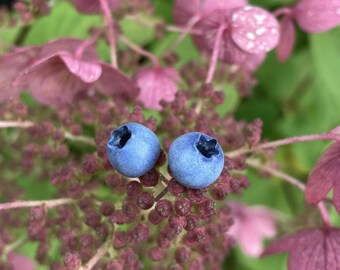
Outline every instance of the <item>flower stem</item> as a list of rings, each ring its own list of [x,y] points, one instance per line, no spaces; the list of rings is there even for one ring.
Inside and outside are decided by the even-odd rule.
[[[247,159],[246,161],[247,165],[256,169],[260,171],[264,171],[285,181],[300,189],[301,191],[305,192],[305,185],[299,180],[285,173],[271,167],[261,164],[258,160],[252,159]],[[322,217],[323,223],[325,228],[330,228],[331,226],[329,215],[328,211],[324,203],[325,202],[321,202],[317,204],[317,206]]]
[[[93,269],[93,268],[98,262],[108,251],[110,244],[110,240],[107,240],[107,241],[103,243],[101,247],[100,246],[96,253],[85,265],[80,267],[79,270],[89,270]]]
[[[12,128],[10,127],[17,128],[28,128],[34,126],[34,123],[30,121],[22,121],[24,122],[16,121],[0,121],[0,128]],[[69,132],[65,130],[63,130],[63,131],[65,138],[71,141],[76,141],[85,143],[92,146],[95,146],[96,144],[94,140],[92,138],[84,136],[75,136],[73,135]]]
[[[216,68],[219,55],[221,46],[222,38],[223,33],[226,28],[226,26],[225,24],[221,24],[218,29],[217,32],[212,54],[209,65],[209,68],[205,82],[207,84],[211,84],[213,80],[214,75]]]
[[[101,7],[102,11],[103,11],[105,24],[107,25],[108,29],[108,37],[110,45],[111,59],[112,66],[115,68],[118,68],[117,58],[116,45],[116,41],[114,27],[111,11],[110,9],[108,0],[99,0],[100,2]]]
[[[27,236],[24,236],[20,238],[16,241],[6,246],[5,247],[3,251],[3,255],[5,256],[11,252],[15,250],[25,243],[28,239]]]
[[[188,27],[183,27],[175,25],[166,25],[164,29],[170,32],[177,32],[182,33],[175,42],[172,46],[173,46],[177,43],[178,43],[177,46],[185,37],[185,36],[189,34],[198,35],[203,35],[203,33],[201,30],[197,29],[188,29]],[[176,45],[175,47],[177,47]],[[178,42],[179,40],[179,43]],[[169,50],[170,52],[170,49]]]
[[[159,61],[157,57],[151,53],[145,50],[136,44],[134,43],[126,37],[122,35],[120,35],[120,39],[124,44],[137,53],[150,59],[151,62],[153,63],[154,67],[159,67],[160,65]]]
[[[103,33],[103,32],[101,29],[100,31],[96,31],[94,35],[93,35],[88,39],[86,40],[81,44],[80,45],[76,51],[76,55],[75,53],[77,59],[81,59],[86,48],[90,46],[96,42]]]
[[[168,54],[174,50],[184,39],[188,34],[192,34],[193,33],[192,30],[195,24],[201,19],[201,15],[199,14],[197,14],[192,17],[189,20],[184,29],[179,27],[170,26],[166,27],[166,30],[170,31],[174,31],[176,30],[181,33],[174,42],[166,51],[165,53]],[[201,31],[199,34],[202,35]]]
[[[274,11],[273,14],[276,17],[278,17],[282,15],[287,15],[292,13],[292,12],[291,8],[287,7],[284,7],[280,8]]]
[[[304,142],[318,140],[329,140],[340,141],[340,137],[339,135],[335,135],[328,133],[324,133],[322,134],[317,134],[300,136],[292,137],[280,140],[264,143],[258,145],[253,148],[243,148],[233,151],[227,153],[225,154],[229,157],[235,157],[244,154],[258,151],[263,149],[274,148],[284,145],[292,144],[300,142]]]
[[[48,200],[34,201],[18,201],[2,203],[0,205],[0,211],[11,209],[26,208],[38,206],[42,206],[43,205],[48,208],[52,208],[67,204],[71,204],[75,202],[73,199],[67,198],[61,198],[59,199]]]

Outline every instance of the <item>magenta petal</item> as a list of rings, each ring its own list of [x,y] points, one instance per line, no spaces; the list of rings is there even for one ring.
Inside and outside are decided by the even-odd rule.
[[[61,52],[60,51],[59,56],[61,59],[65,64],[69,70],[71,72],[82,80],[87,83],[91,83],[97,80],[100,76],[102,72],[102,68],[99,64],[82,61],[74,58],[70,53],[66,52]]]
[[[206,14],[216,10],[225,10],[237,8],[246,6],[248,3],[248,1],[246,0],[206,0],[208,1],[203,1],[203,9],[205,13]],[[184,2],[186,1],[181,0]]]
[[[70,38],[62,38],[47,43],[42,46],[37,57],[39,58],[43,58],[47,57],[52,56],[60,52],[67,52],[71,54],[72,55],[76,55],[76,53],[80,46],[86,42],[86,41],[80,39]],[[88,61],[90,61],[89,62],[98,60],[98,58],[95,47],[93,46],[87,46],[83,52],[82,55],[81,60]]]
[[[235,8],[242,7],[248,4],[248,0],[208,0],[204,1],[198,0],[186,0],[188,1],[180,0],[176,0],[174,6],[173,14],[175,22],[182,25],[186,24],[194,15],[200,14],[202,17],[209,16],[211,12],[218,10],[230,10]]]
[[[102,13],[102,10],[100,4],[100,0],[73,0],[73,2],[77,10],[82,13],[89,14],[95,14]],[[121,1],[122,0],[108,0],[109,6],[112,12],[114,10],[120,5]]]
[[[23,84],[28,86],[31,94],[40,102],[47,105],[58,105],[71,102],[76,94],[79,92],[87,89],[88,85],[79,78],[69,71],[65,64],[60,57],[58,53],[56,55],[40,60],[23,71],[15,82],[18,85]]]
[[[194,42],[198,49],[204,53],[211,54],[213,49],[216,37],[217,32],[220,25],[229,21],[230,14],[231,13],[219,10],[212,12],[211,16],[207,16],[200,21],[197,25],[203,32],[203,36],[193,36]],[[231,64],[241,64],[248,58],[249,54],[240,48],[232,39],[228,30],[224,31],[222,39],[219,52],[219,59]]]
[[[8,260],[13,268],[13,270],[34,270],[36,269],[34,264],[32,260],[29,258],[23,255],[16,253],[11,253],[7,255]]]
[[[340,180],[340,143],[333,143],[328,149],[321,157],[316,164],[312,171],[310,175],[306,186],[305,197],[307,203],[315,204],[321,201],[325,197],[332,187],[335,181]]]
[[[24,86],[14,86],[13,81],[22,69],[24,69],[32,63],[37,55],[39,48],[33,47],[31,48],[26,48],[1,56],[0,57],[0,86],[1,84],[0,93],[0,102],[11,97],[17,97],[22,90]]]
[[[306,229],[297,232],[293,234],[283,237],[275,241],[269,245],[262,254],[262,256],[266,256],[279,253],[285,253],[291,251],[294,246],[302,240],[299,239],[306,239],[310,234],[314,234],[315,232],[320,230],[316,229]]]
[[[228,232],[238,243],[241,249],[246,255],[254,257],[258,257],[262,253],[263,247],[262,239],[273,237],[276,233],[276,225],[274,213],[267,208],[260,206],[255,206],[249,207],[241,203],[233,202],[228,204],[231,209],[234,223]]]
[[[340,179],[338,178],[339,179],[334,179],[334,186],[333,199],[333,203],[338,213],[340,214]]]
[[[338,256],[340,249],[340,230],[332,228],[328,230],[314,228],[316,229],[304,229],[289,236],[284,237],[271,244],[266,250],[263,255],[267,255],[285,252],[289,252],[288,259],[288,270],[309,270],[332,269],[339,269],[340,263]]]
[[[261,8],[248,6],[242,8],[236,9],[232,14],[232,26],[231,35],[234,42],[241,48],[246,52],[255,54],[264,53],[269,51],[274,48],[278,44],[279,38],[279,25],[275,17],[265,10]]]
[[[101,63],[102,69],[102,73],[99,79],[94,84],[98,91],[104,95],[108,96],[112,96],[125,99],[131,99],[135,98],[138,94],[138,90],[136,84],[124,74],[105,63]]]
[[[315,33],[327,31],[335,27],[340,24],[340,0],[301,0],[293,9],[294,16],[297,22],[301,28],[307,32]]]
[[[266,54],[267,53],[264,53],[260,54],[249,54],[245,61],[242,63],[242,67],[246,70],[252,72],[256,70],[263,62],[265,60]]]
[[[177,86],[176,84],[180,79],[175,69],[169,68],[148,68],[141,71],[136,74],[135,79],[137,84],[140,89],[140,93],[138,99],[144,104],[145,108],[160,110],[163,108],[160,104],[160,101],[163,100],[170,102],[174,100],[177,90]]]
[[[290,16],[285,16],[280,23],[280,41],[276,49],[277,56],[279,61],[283,62],[287,60],[291,54],[294,46],[295,40],[295,28],[292,20]]]
[[[173,13],[174,20],[177,24],[184,25],[190,20],[190,18],[199,13],[201,9],[201,1],[199,0],[190,0],[186,1],[180,0],[176,0],[174,4]]]

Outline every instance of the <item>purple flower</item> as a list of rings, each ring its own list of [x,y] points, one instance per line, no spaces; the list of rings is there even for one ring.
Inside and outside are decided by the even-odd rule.
[[[307,203],[316,204],[323,200],[331,189],[334,186],[333,202],[336,209],[339,214],[340,212],[340,152],[340,143],[338,142],[331,145],[328,149],[321,157],[317,162],[310,175],[306,186],[305,197]]]
[[[160,101],[163,100],[169,102],[173,101],[175,99],[175,95],[177,91],[177,87],[176,84],[180,79],[175,69],[169,68],[162,68],[158,67],[156,68],[147,68],[137,73],[135,77],[135,80],[140,90],[138,98],[143,104],[145,108],[158,110],[162,110],[162,106],[160,105]]]
[[[101,5],[100,4],[100,0],[85,0],[87,1],[81,0],[73,0],[73,3],[76,8],[78,11],[79,12],[87,14],[95,14],[102,13]],[[111,11],[115,10],[120,4],[121,2],[121,0],[107,0]]]
[[[9,253],[7,256],[9,262],[13,268],[13,270],[34,270],[36,269],[34,264],[32,260],[29,258],[23,255],[16,253]]]
[[[340,269],[340,261],[337,259],[340,252],[340,229],[333,229],[327,230],[316,228],[312,229],[304,229],[291,235],[281,238],[272,244],[264,251],[263,256],[280,253],[288,253],[288,270],[297,270],[306,269],[310,270],[329,269]]]
[[[273,212],[267,208],[260,206],[255,206],[249,207],[244,204],[236,202],[228,203],[231,209],[234,223],[228,232],[238,243],[242,251],[247,255],[253,257],[257,257],[262,253],[263,249],[263,245],[262,243],[263,239],[268,238],[274,237],[276,234],[276,230],[275,217]]]
[[[301,0],[293,9],[293,15],[300,27],[307,32],[314,33],[327,31],[339,25],[340,23],[340,0]]]

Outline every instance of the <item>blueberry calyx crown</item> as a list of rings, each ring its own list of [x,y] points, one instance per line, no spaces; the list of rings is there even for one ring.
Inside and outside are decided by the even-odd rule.
[[[121,149],[122,148],[124,147],[127,142],[131,137],[131,133],[127,126],[125,125],[115,130],[113,134],[113,145]]]
[[[206,157],[206,158],[210,158],[214,155],[218,155],[220,150],[216,149],[217,142],[216,139],[207,140],[205,137],[201,135],[199,138],[198,142],[196,143],[196,147],[202,155]]]

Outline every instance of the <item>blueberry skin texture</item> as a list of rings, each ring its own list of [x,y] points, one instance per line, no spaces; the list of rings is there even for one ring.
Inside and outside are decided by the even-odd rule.
[[[205,188],[214,182],[220,175],[224,166],[224,154],[222,148],[215,139],[208,135],[196,132],[193,132],[182,135],[175,140],[170,147],[168,157],[170,170],[175,179],[187,188],[198,189]]]
[[[138,123],[129,122],[124,124],[112,131],[110,138],[107,144],[107,156],[113,168],[123,175],[132,178],[141,176],[145,174],[153,168],[157,161],[161,150],[159,140],[152,130],[143,125]]]

